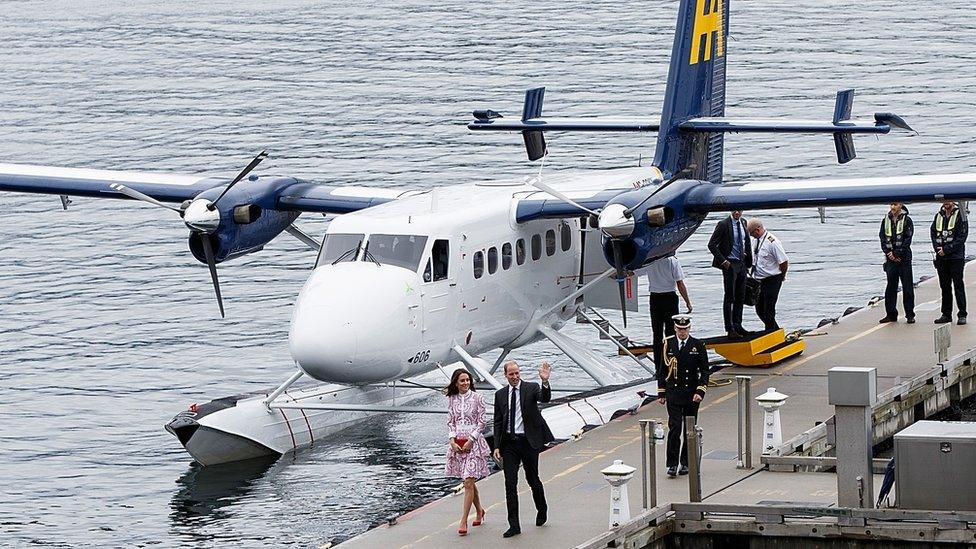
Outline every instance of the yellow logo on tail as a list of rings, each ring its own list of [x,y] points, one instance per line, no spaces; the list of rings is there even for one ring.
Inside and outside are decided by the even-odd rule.
[[[723,32],[723,26],[724,22],[722,8],[725,0],[697,0],[697,9],[696,9],[689,64],[691,65],[710,60],[712,56],[712,36],[714,32],[716,58],[724,55]],[[701,49],[704,36],[704,51]]]

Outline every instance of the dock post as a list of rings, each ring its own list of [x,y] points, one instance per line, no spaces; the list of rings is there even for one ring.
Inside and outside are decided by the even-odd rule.
[[[835,367],[828,370],[828,402],[835,407],[835,440],[838,499],[838,506],[853,508],[873,508],[874,500],[872,461],[873,455],[873,408],[877,394],[876,368]]]
[[[738,403],[738,443],[737,468],[742,469],[752,469],[751,434],[752,430],[751,421],[751,376],[736,376]]]
[[[657,506],[656,476],[656,463],[655,432],[658,421],[654,419],[639,419],[641,431],[641,460],[642,482],[642,504],[644,510],[651,509]]]
[[[610,501],[609,526],[611,530],[629,521],[631,517],[629,504],[628,493],[626,484],[632,477],[636,469],[625,464],[620,460],[614,460],[613,464],[600,472],[611,486]]]
[[[696,416],[685,416],[684,420],[685,436],[685,443],[688,449],[689,475],[689,502],[701,502],[701,467],[700,458],[701,438],[700,436],[701,430],[696,424]]]

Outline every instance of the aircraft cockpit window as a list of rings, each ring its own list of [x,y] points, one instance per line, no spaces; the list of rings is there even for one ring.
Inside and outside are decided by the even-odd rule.
[[[569,250],[571,246],[572,242],[572,236],[570,226],[564,222],[560,224],[560,230],[561,250],[565,252]]]
[[[556,239],[555,232],[552,228],[546,231],[545,241],[546,247],[546,255],[550,256],[554,255],[556,248]]]
[[[333,264],[343,262],[348,262],[356,260],[363,241],[364,234],[352,234],[333,233],[325,235],[316,264],[316,266]]]
[[[487,252],[488,264],[488,270],[489,274],[493,274],[497,271],[498,265],[498,252],[497,248],[493,246],[489,248]]]
[[[427,282],[443,280],[448,278],[449,252],[449,241],[440,239],[434,241],[431,251],[431,257],[427,265],[424,275],[424,281]]]
[[[420,261],[426,246],[427,237],[415,235],[395,235],[371,234],[365,248],[364,255],[369,254],[369,259],[379,263],[401,267],[416,272],[419,267]]]
[[[507,242],[502,245],[501,253],[502,251],[502,266],[503,270],[507,270],[511,267],[512,261],[512,244]]]
[[[475,279],[479,279],[483,276],[484,268],[484,255],[482,251],[477,251],[473,257],[473,274]]]
[[[516,242],[516,262],[518,266],[524,264],[526,256],[525,242],[523,238],[519,238]]]

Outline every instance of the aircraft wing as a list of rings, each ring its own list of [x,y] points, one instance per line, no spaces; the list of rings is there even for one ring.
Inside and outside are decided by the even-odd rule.
[[[120,184],[163,202],[180,203],[194,198],[202,192],[226,186],[231,179],[174,173],[155,173],[9,164],[0,164],[0,191],[91,197],[125,199],[129,197],[112,188],[112,184]],[[271,184],[265,188],[277,209],[288,211],[333,213],[340,214],[352,212],[419,192],[360,186],[337,187],[312,183],[290,178],[271,178]]]
[[[230,182],[225,180],[196,175],[70,168],[28,165],[0,164],[0,191],[6,191],[61,195],[113,198],[128,198],[111,188],[111,184],[122,184],[164,202],[181,202],[192,198],[200,192]]]
[[[701,211],[757,210],[805,207],[854,205],[896,202],[931,202],[949,199],[954,200],[976,199],[976,173],[937,175],[835,179],[765,181],[759,182],[729,183],[721,185],[701,185],[691,191],[685,204],[686,208]]]

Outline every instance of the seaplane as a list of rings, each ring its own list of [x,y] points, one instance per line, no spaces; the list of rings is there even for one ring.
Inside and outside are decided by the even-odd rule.
[[[544,339],[551,342],[604,389],[569,399],[543,412],[562,439],[585,424],[604,421],[618,411],[644,403],[642,390],[655,395],[654,365],[635,358],[648,375],[636,381],[630,371],[559,332],[566,323],[581,317],[591,323],[599,307],[619,308],[626,328],[626,313],[636,305],[635,286],[629,273],[680,248],[710,212],[969,199],[976,197],[976,173],[868,178],[725,182],[723,175],[724,136],[728,133],[781,133],[830,134],[840,164],[856,158],[853,135],[912,131],[902,116],[879,111],[869,120],[852,120],[853,90],[838,91],[832,118],[821,121],[792,118],[744,119],[726,116],[725,103],[729,0],[681,0],[660,119],[547,118],[543,115],[544,87],[527,90],[520,117],[507,118],[494,109],[475,109],[469,131],[521,133],[529,160],[545,161],[547,132],[656,132],[654,161],[645,166],[589,171],[536,172],[515,180],[481,180],[430,189],[387,189],[370,186],[340,186],[253,171],[268,155],[263,151],[233,177],[0,164],[0,191],[57,194],[66,208],[71,196],[136,200],[169,210],[186,224],[190,254],[208,267],[221,317],[225,314],[216,265],[258,251],[283,232],[295,236],[317,252],[315,266],[296,300],[288,338],[296,371],[272,392],[224,397],[180,412],[167,426],[199,464],[208,465],[297,450],[380,413],[431,413],[441,409],[414,405],[436,388],[423,380],[457,364],[469,369],[480,384],[501,387],[494,374],[511,351]],[[295,224],[302,213],[335,215],[322,239],[313,238]],[[302,376],[323,384],[291,389]],[[483,356],[500,349],[492,364]]]

